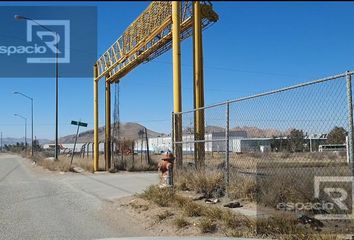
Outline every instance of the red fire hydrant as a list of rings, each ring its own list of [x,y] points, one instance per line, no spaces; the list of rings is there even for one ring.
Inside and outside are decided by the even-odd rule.
[[[160,187],[172,187],[173,185],[173,165],[175,157],[174,156],[171,152],[167,152],[163,154],[161,160],[158,165],[158,171],[161,171],[161,176]]]

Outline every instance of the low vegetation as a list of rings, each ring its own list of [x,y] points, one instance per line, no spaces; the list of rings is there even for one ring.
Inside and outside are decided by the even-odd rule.
[[[32,157],[29,149],[25,150],[24,146],[19,145],[18,147],[14,146],[9,151],[20,155],[26,158],[31,158],[38,165],[42,167],[51,171],[58,171],[67,172],[71,170],[70,161],[71,163],[71,154],[59,154],[58,160],[54,161],[53,156],[54,152],[42,149],[38,149],[34,152],[34,156]],[[132,155],[128,155],[123,157],[123,161],[119,156],[119,160],[114,160],[112,164],[113,168],[109,171],[114,172],[121,170],[133,172],[146,171],[156,171],[160,155],[151,155],[149,165],[146,160],[136,159],[132,162]],[[79,167],[86,171],[91,172],[93,171],[93,161],[92,156],[87,156],[83,157],[76,153],[73,159],[72,167]],[[100,154],[99,163],[98,170],[105,170],[105,165],[104,156]],[[135,158],[138,158],[136,155]]]
[[[183,216],[181,216],[177,217],[174,221],[174,224],[177,228],[178,229],[184,228],[190,225],[190,221],[189,223]]]
[[[188,169],[186,170],[176,172],[175,177],[175,182],[177,189],[184,191],[187,190],[192,190],[198,193],[203,194],[208,197],[216,197],[222,195],[223,191],[223,186],[224,180],[222,171],[212,170],[199,171],[193,170]]]
[[[166,210],[161,213],[157,215],[157,221],[160,222],[173,215],[173,213],[169,212],[171,211]]]
[[[151,186],[141,194],[140,195],[142,198],[153,202],[159,206],[162,207],[166,207],[171,205],[174,201],[175,192],[171,189],[165,188],[160,188],[156,186]]]
[[[198,225],[200,229],[201,233],[212,233],[216,231],[217,229],[217,225],[215,221],[209,218],[201,218],[201,219]]]
[[[205,205],[195,202],[191,199],[177,194],[174,190],[166,188],[160,188],[157,186],[150,186],[146,191],[138,196],[154,203],[161,207],[168,207],[172,209],[178,209],[180,213],[173,222],[177,227],[179,229],[188,226],[189,224],[188,218],[195,218],[199,219],[197,225],[201,233],[212,233],[221,230],[228,236],[249,236],[253,233],[257,233],[268,236],[275,236],[289,231],[291,233],[301,233],[303,229],[298,226],[295,218],[284,219],[283,217],[276,217],[266,220],[258,220],[250,219],[244,216],[216,206]],[[171,214],[162,214],[157,218],[164,219]]]
[[[191,222],[199,229],[200,233],[205,234],[215,233],[230,237],[258,237],[262,238],[291,239],[316,239],[320,240],[339,239],[335,236],[324,234],[320,234],[313,228],[300,223],[296,216],[290,213],[274,214],[270,217],[264,218],[250,218],[217,205],[208,205],[199,201],[194,201],[190,198],[182,195],[175,190],[164,188],[160,188],[157,186],[150,186],[146,191],[137,196],[154,203],[166,210],[157,216],[160,221],[169,217],[174,218],[172,223],[178,230],[192,225]]]

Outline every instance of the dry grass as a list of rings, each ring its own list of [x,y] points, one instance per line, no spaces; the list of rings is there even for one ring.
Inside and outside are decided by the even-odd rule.
[[[37,164],[43,167],[52,171],[63,171],[65,172],[70,171],[70,167],[71,155],[60,155],[58,161],[54,161],[45,159],[53,156],[53,153],[49,153],[44,151],[40,152],[36,152],[33,160],[37,161]],[[132,161],[129,156],[125,156],[123,160],[116,161],[113,163],[118,170],[131,171],[156,171],[158,162],[155,156],[151,158],[151,163],[147,164],[146,162],[135,159],[135,161]],[[73,160],[72,165],[73,166],[79,167],[89,172],[93,172],[93,161],[92,156],[82,158],[81,156],[75,155]],[[103,170],[105,169],[105,165],[104,156],[100,154],[99,160],[99,164],[98,169]]]
[[[258,185],[257,181],[255,177],[243,177],[236,174],[232,171],[231,170],[230,182],[228,190],[229,192],[229,197],[232,199],[240,199],[240,198],[249,200],[250,201],[256,201],[257,199],[258,189]]]
[[[222,217],[221,218],[226,227],[230,228],[231,229],[236,229],[243,226],[251,227],[252,225],[252,221],[248,219],[248,218],[241,215],[236,215],[229,210],[227,211],[223,211]]]
[[[311,153],[307,152],[295,153],[286,152],[274,153],[258,153],[251,153],[240,154],[230,153],[230,184],[228,190],[230,199],[243,199],[259,203],[265,206],[274,207],[280,202],[287,201],[294,201],[292,202],[304,201],[308,202],[313,200],[313,184],[314,176],[337,176],[341,175],[346,176],[350,176],[350,169],[346,162],[346,155],[328,152],[315,152]],[[193,163],[193,155],[184,155],[185,165],[184,170],[176,172],[174,181],[177,189],[183,191],[188,190],[203,194],[207,197],[221,197],[224,191],[223,164],[225,157],[225,153],[206,154],[206,171],[195,171]]]
[[[203,218],[199,221],[198,225],[199,229],[200,229],[201,233],[212,233],[216,231],[217,229],[217,225],[214,220],[207,218]]]
[[[286,235],[283,235],[279,236],[279,240],[302,240],[306,239],[317,240],[338,240],[343,239],[338,236],[334,235],[322,234],[290,234]]]
[[[49,170],[54,171],[61,171],[65,172],[70,171],[70,166],[71,156],[69,155],[59,155],[57,162],[48,158],[53,157],[53,152],[42,151],[40,152],[35,152],[34,156],[32,158],[38,165]],[[88,157],[82,158],[77,155],[73,157],[72,167],[76,166],[81,168],[87,171],[92,172],[93,170],[93,162],[92,157]],[[99,165],[99,169],[103,169],[104,163],[103,157],[100,157]]]
[[[70,170],[70,160],[65,159],[61,158],[57,161],[46,159],[49,157],[47,153],[45,152],[36,152],[33,158],[34,161],[36,161],[37,165],[42,166],[42,167],[51,171],[61,171],[66,172]]]
[[[118,170],[129,171],[133,172],[146,171],[157,171],[157,167],[159,160],[160,155],[151,155],[150,158],[150,164],[147,163],[145,158],[143,159],[140,158],[140,155],[134,155],[134,159],[132,155],[124,155],[122,159],[122,156],[117,156],[117,157],[113,159],[113,163],[114,167]]]
[[[173,223],[174,223],[174,225],[178,228],[176,229],[180,229],[190,225],[190,221],[189,223],[184,217],[180,216],[176,218]]]
[[[187,170],[185,171],[180,171],[176,172],[174,180],[176,185],[177,189],[184,190],[193,190],[199,193],[203,194],[208,197],[220,197],[218,191],[218,190],[222,190],[223,186],[223,174],[221,171],[213,170],[198,171],[194,170]]]
[[[176,200],[176,201],[178,205],[182,210],[184,214],[185,215],[189,217],[196,217],[201,216],[202,212],[202,209],[200,205],[188,199],[182,198],[176,198],[179,200]]]
[[[129,205],[130,206],[134,209],[138,210],[147,211],[149,208],[149,206],[144,204],[138,204],[134,202],[130,202]]]
[[[266,153],[256,152],[251,152],[247,153],[230,153],[230,165],[238,169],[255,169],[281,167],[294,167],[292,166],[301,167],[323,167],[345,165],[347,160],[345,153],[321,152],[298,152],[294,153],[286,152],[270,152]],[[222,165],[225,160],[225,153],[206,153],[205,157],[205,161],[207,166],[212,169],[216,169]],[[191,154],[185,154],[183,158],[185,162],[194,162],[194,156]]]
[[[60,160],[56,161],[48,160],[43,159],[43,160],[38,161],[37,164],[51,171],[61,171],[66,172],[70,170],[70,161],[64,160]]]
[[[157,221],[160,222],[171,216],[173,216],[173,213],[169,212],[171,211],[166,210],[156,216],[157,217]]]
[[[173,201],[174,203],[174,199],[175,193],[172,189],[166,188],[160,188],[157,186],[151,186],[141,194],[139,196],[144,199],[154,202],[156,204],[161,207],[165,207],[170,206]]]
[[[252,219],[216,205],[208,205],[193,201],[189,198],[180,195],[175,192],[165,188],[161,189],[155,186],[151,186],[140,196],[162,207],[170,207],[167,209],[172,209],[177,217],[171,222],[179,229],[189,225],[189,220],[194,219],[199,219],[197,226],[202,233],[209,233],[222,232],[225,236],[234,237],[262,237],[280,239],[321,239],[325,240],[336,239],[335,236],[323,234],[319,235],[315,229],[306,227],[299,223],[295,215],[287,213],[276,214],[268,218],[262,218]],[[172,215],[162,211],[161,216],[157,216],[160,221]]]
[[[296,224],[298,223],[296,218],[292,216],[288,216],[280,215],[278,216],[274,216],[267,218],[261,219],[257,219],[254,226],[257,233],[257,234],[265,236],[273,236],[283,234],[303,234],[305,230],[300,226]]]

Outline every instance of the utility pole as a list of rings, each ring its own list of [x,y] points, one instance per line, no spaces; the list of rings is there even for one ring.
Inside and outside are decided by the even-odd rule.
[[[98,131],[99,121],[98,102],[98,81],[96,80],[98,73],[98,66],[95,64],[93,69],[94,81],[93,89],[94,87],[94,134],[93,153],[93,172],[95,172],[98,170],[99,162],[99,140]]]
[[[59,142],[58,144],[58,85],[59,73],[58,66],[59,68],[58,59],[58,42],[59,36],[57,32],[55,32],[56,34],[56,40],[57,38],[56,45],[56,79],[55,86],[56,84],[55,95],[55,160],[58,160],[58,150],[59,152],[58,146]]]
[[[59,54],[59,44],[58,46],[59,40],[59,34],[56,32],[45,26],[40,24],[40,23],[33,19],[28,17],[17,15],[13,17],[17,20],[26,20],[34,22],[36,24],[46,30],[55,34],[56,38],[55,46],[56,48],[55,59],[56,57],[55,68],[55,87],[56,85],[55,94],[55,156],[55,160],[58,160],[58,150],[59,152],[58,143],[58,91],[59,67],[58,52]],[[32,137],[32,146],[33,144],[33,135]]]
[[[0,152],[2,152],[3,148],[3,146],[2,141],[3,143],[2,138],[2,132],[0,132]]]

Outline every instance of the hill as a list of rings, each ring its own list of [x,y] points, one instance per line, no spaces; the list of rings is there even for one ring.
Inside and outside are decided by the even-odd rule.
[[[139,138],[139,134],[138,133],[145,128],[144,126],[137,123],[127,122],[129,123],[121,123],[120,130],[121,138],[124,138],[128,140],[134,140]],[[89,142],[93,142],[93,130],[89,130],[81,133],[79,133],[78,140],[79,143]],[[64,136],[59,139],[59,143],[73,143],[75,140],[75,136],[74,134],[72,135]],[[148,137],[154,137],[163,136],[166,134],[156,132],[149,129],[147,129]],[[100,127],[98,133],[99,131],[99,141],[104,141],[104,136],[105,132],[104,127]],[[111,128],[112,132],[112,136],[113,134],[113,124]]]
[[[270,128],[268,129],[263,129],[255,127],[244,126],[242,127],[238,127],[230,128],[230,131],[243,131],[247,133],[247,137],[252,138],[272,137],[274,136],[287,135],[289,131],[283,132],[279,130]],[[225,132],[225,127],[223,127],[217,126],[209,125],[205,127],[205,133],[221,132]],[[185,129],[184,133],[188,133],[193,132],[193,129],[187,128],[189,129]]]

